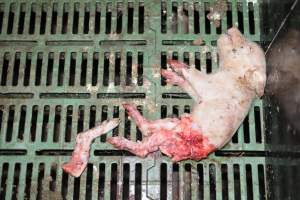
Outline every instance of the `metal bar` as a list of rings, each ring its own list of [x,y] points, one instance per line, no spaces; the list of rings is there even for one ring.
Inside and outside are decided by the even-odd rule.
[[[35,139],[37,142],[41,142],[41,136],[42,128],[43,118],[44,110],[43,106],[38,106],[37,109],[37,115],[36,128],[35,135],[36,133]]]
[[[238,26],[238,19],[237,12],[238,14],[237,9],[237,0],[232,0],[232,5],[231,3],[232,7],[232,22],[233,26]]]
[[[93,71],[92,73],[93,65],[93,49],[89,49],[87,53],[87,58],[86,56],[87,62],[86,77],[86,88],[88,85],[92,85],[92,75]],[[91,28],[91,25],[90,26]]]
[[[115,2],[111,2],[111,31],[110,35],[116,34],[117,24],[117,3]]]
[[[100,51],[97,51],[98,55],[98,68],[97,83],[97,87],[98,85],[100,89],[101,88],[103,87],[103,76],[104,60],[104,52],[102,51],[98,52]],[[100,29],[101,31],[101,26]]]
[[[69,17],[70,19],[68,25],[69,23],[68,28],[69,32],[69,36],[72,37],[74,35],[73,30],[73,26],[75,25],[74,22],[75,18],[76,6],[78,3],[79,2],[72,2],[70,5],[70,17]]]
[[[99,163],[93,163],[93,165],[92,172],[93,170],[92,177],[92,196],[91,194],[92,199],[98,199],[98,191],[99,187],[98,189],[99,177]]]
[[[109,75],[108,84],[109,88],[114,86],[115,84],[114,85],[115,71],[115,61],[116,57],[115,52],[110,51],[109,55],[108,53],[109,57]],[[120,78],[122,78],[121,76]]]
[[[76,106],[78,105],[74,105],[73,107],[72,118],[72,123],[71,138],[70,142],[74,143],[75,145],[77,134],[77,130],[79,115],[80,111],[79,106],[81,105]]]
[[[166,3],[166,16],[167,14],[166,21],[166,25],[167,31],[166,33],[168,34],[172,34],[172,1],[162,1]],[[181,25],[179,22],[178,27],[178,29]],[[180,14],[180,13],[181,12],[177,13]]]
[[[251,167],[252,181],[251,185],[252,183],[253,193],[253,199],[258,199],[260,198],[259,187],[259,182],[258,165],[256,164],[252,164]]]
[[[255,31],[255,36],[256,34],[259,38],[261,34],[259,33],[261,32],[260,29],[260,18],[261,20],[260,15],[261,13],[259,11],[259,4],[257,3],[253,3],[254,10],[253,8],[254,15],[254,19]]]
[[[20,121],[20,117],[21,105],[15,105],[14,110],[15,114],[14,112],[13,128],[11,139],[11,142],[17,142],[18,140],[18,136]]]
[[[228,163],[227,165],[228,169],[227,167],[228,172],[227,170],[228,174],[227,172],[228,176],[228,199],[234,199],[235,197],[235,191],[236,193],[234,186],[234,176],[233,165]]]
[[[15,164],[17,163],[11,162],[10,161],[8,168],[7,176],[6,185],[6,194],[5,199],[12,199],[13,189],[14,176],[14,172]]]
[[[137,51],[133,51],[132,54],[132,72],[131,85],[133,86],[137,85],[138,71],[138,53]]]
[[[167,199],[170,200],[174,197],[172,196],[173,192],[176,192],[172,190],[174,189],[172,187],[173,179],[173,172],[172,174],[173,168],[172,163],[166,163],[167,165],[167,177],[166,175],[167,179]]]
[[[15,7],[14,12],[13,28],[12,34],[15,35],[18,33],[18,25],[20,10],[21,4],[18,2],[12,4],[16,5],[13,7]]]
[[[61,115],[59,131],[59,138],[58,140],[61,148],[63,147],[66,140],[65,141],[66,137],[66,133],[65,129],[66,131],[67,119],[66,121],[67,117],[67,109],[68,105],[62,105],[61,108]]]
[[[84,19],[84,15],[85,11],[84,8],[84,4],[83,2],[79,2],[79,19],[78,23],[79,21],[78,26],[78,34],[83,34]]]
[[[6,144],[6,139],[5,139],[7,132],[7,125],[9,114],[9,106],[3,106],[3,109],[2,124],[0,138],[1,146],[4,146],[5,142]]]
[[[16,195],[18,199],[24,199],[24,192],[26,180],[26,163],[20,163],[19,181],[18,187],[18,191],[17,195]]]
[[[130,167],[129,176],[129,198],[134,197],[135,195],[135,179],[136,167],[136,163],[129,163]]]
[[[47,13],[46,22],[45,33],[46,35],[50,35],[51,33],[51,23],[52,23],[51,21],[54,7],[54,3],[49,2],[49,3],[46,4],[47,7],[45,8],[47,8],[45,12]]]
[[[216,48],[211,47],[212,51],[211,49],[211,54],[212,68],[212,73],[217,72],[219,65],[218,67],[217,58],[218,55],[217,54]]]
[[[107,106],[107,120],[109,120],[113,119],[113,107],[111,106]],[[112,137],[112,131],[110,131],[106,134],[106,138],[111,137]]]
[[[183,163],[179,165],[179,186],[178,190],[179,188],[178,194],[179,192],[179,199],[181,200],[185,199],[185,191],[186,193],[185,188],[187,187],[187,183],[184,181],[186,181],[185,178],[185,172],[186,174],[184,165]]]
[[[30,73],[29,86],[34,86],[35,84],[36,71],[37,65],[37,61],[38,53],[39,52],[35,51],[33,53],[32,51],[31,65],[30,69]]]
[[[13,77],[13,75],[15,59],[16,52],[12,53],[10,53],[9,60],[8,68],[7,72],[7,76],[6,85],[12,85]]]
[[[243,144],[244,142],[244,137],[243,124],[241,124],[238,130],[238,144]]]
[[[105,190],[104,195],[104,199],[110,199],[111,182],[111,165],[110,163],[106,163],[105,168],[105,181],[104,192]]]
[[[128,2],[129,1],[125,0],[121,3],[122,17],[122,21],[121,34],[126,34],[127,32],[127,27],[128,21],[127,22],[128,17],[127,19],[128,13]]]
[[[199,182],[199,178],[197,170],[197,166],[196,162],[192,162],[191,167],[191,200],[195,200],[198,199],[199,193],[199,188],[198,186]]]
[[[87,171],[85,168],[85,171],[81,174],[80,179],[80,188],[79,188],[80,190],[79,199],[85,199],[86,195],[86,185],[87,175]]]
[[[61,164],[58,160],[57,164],[56,175],[56,184],[55,182],[56,186],[56,192],[60,194],[61,194],[62,183],[61,179],[62,181],[62,177],[63,169],[61,168]]]
[[[247,198],[247,183],[246,170],[245,166],[247,165],[241,164],[243,165],[239,165],[240,173],[240,184],[241,194],[241,198],[242,200]]]
[[[76,87],[80,86],[81,71],[82,57],[82,53],[80,52],[76,52],[75,57],[76,62],[75,71],[75,75],[74,75],[75,77],[74,86],[78,86]]]
[[[39,162],[35,162],[34,164],[33,162],[32,173],[31,181],[30,194],[30,200],[33,200],[37,198],[37,197],[38,191],[37,193],[38,185],[33,183],[38,183],[39,166]]]
[[[206,50],[205,52],[203,48],[205,47],[200,47],[200,59],[201,65],[200,63],[201,69],[201,71],[206,72],[207,69],[206,64]],[[201,28],[202,31],[204,28],[203,26],[203,29]]]
[[[41,14],[42,8],[42,4],[37,4],[37,3],[35,4],[36,8],[35,10],[36,14],[35,27],[34,32],[34,36],[37,37],[40,35],[40,25],[42,24],[38,23],[41,21]]]
[[[65,55],[64,62],[65,62],[64,67],[64,71],[63,86],[65,86],[65,87],[69,85],[70,75],[71,77],[70,70],[71,66],[70,64],[71,56],[71,52],[68,50],[65,51]]]
[[[203,163],[203,176],[204,184],[203,182],[204,188],[204,199],[210,199],[210,189],[209,184],[210,186],[209,173],[209,167],[208,163]]]
[[[222,199],[222,183],[221,168],[221,164],[217,163],[215,165],[215,170],[216,176],[215,174],[216,182],[215,181],[216,188],[216,199]]]
[[[245,36],[248,37],[250,36],[249,29],[249,15],[248,8],[248,4],[244,1],[245,2],[241,2],[242,7],[242,11],[243,15],[244,33]]]
[[[49,114],[48,130],[47,133],[48,131],[47,141],[51,143],[55,142],[54,141],[54,130],[55,114],[55,105],[50,105]],[[40,112],[39,116],[41,117],[42,114]]]
[[[6,2],[4,5],[3,14],[4,12],[3,17],[3,21],[1,34],[3,34],[4,38],[7,34],[8,20],[9,19],[10,3]]]
[[[24,128],[23,139],[24,143],[26,143],[26,144],[30,142],[30,121],[31,123],[30,119],[32,114],[32,106],[27,105],[26,108],[25,120],[24,124]]]
[[[68,176],[68,184],[67,182],[68,186],[68,190],[66,192],[66,199],[71,199],[73,198],[74,188],[74,184],[75,178],[69,175]]]
[[[57,4],[58,5],[57,8],[57,20],[56,31],[56,35],[61,35],[62,26],[63,22],[63,15],[64,9],[64,5],[62,1],[58,1]]]
[[[58,74],[59,76],[58,71],[59,65],[60,53],[56,52],[53,52],[53,65],[52,80],[52,84],[50,84],[54,86],[58,84]],[[34,63],[33,60],[32,62]],[[34,59],[34,56],[33,57]]]
[[[48,65],[49,53],[48,51],[44,51],[43,56],[42,66],[41,73],[42,74],[41,83],[40,85],[42,86],[46,86],[46,82],[47,78],[44,77],[47,75]]]
[[[249,118],[249,127],[250,143],[251,143],[255,144],[256,142],[256,133],[255,126],[254,111],[254,107],[252,106],[250,110],[248,116],[249,116],[248,120]]]

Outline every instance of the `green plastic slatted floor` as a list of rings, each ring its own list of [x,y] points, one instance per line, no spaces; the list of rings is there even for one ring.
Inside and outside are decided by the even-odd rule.
[[[122,121],[118,129],[108,135],[121,135],[134,140],[141,139],[141,135],[132,121],[128,117],[121,106],[122,102],[134,102],[148,119],[155,119],[172,115],[178,115],[191,110],[192,100],[177,87],[165,85],[160,75],[160,67],[166,67],[167,56],[181,60],[201,70],[213,73],[217,68],[216,41],[220,34],[233,25],[238,25],[248,39],[260,42],[259,13],[259,1],[229,1],[226,16],[222,19],[221,28],[217,29],[204,18],[209,11],[210,1],[162,1],[155,0],[142,2],[136,1],[92,1],[88,2],[68,1],[5,1],[0,3],[0,131],[0,199],[147,199],[229,199],[264,198],[265,190],[265,157],[243,157],[243,152],[238,156],[229,157],[212,154],[209,158],[200,162],[185,161],[178,164],[172,164],[168,158],[155,154],[144,160],[114,149],[105,142],[105,137],[97,139],[92,146],[90,164],[81,177],[75,179],[62,172],[61,164],[68,160],[78,132],[92,127],[97,123],[108,118],[120,117]],[[247,118],[233,139],[224,149],[228,151],[263,151],[265,146],[263,111],[262,100],[256,100]],[[204,39],[206,45],[194,46],[191,41],[200,37]]]

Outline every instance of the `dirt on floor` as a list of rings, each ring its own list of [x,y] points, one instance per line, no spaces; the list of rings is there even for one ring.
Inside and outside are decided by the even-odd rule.
[[[226,15],[227,7],[227,1],[225,0],[216,0],[212,6],[210,6],[210,11],[208,15],[207,16],[208,19],[213,22],[213,24],[217,27],[219,27],[221,23],[221,19]]]

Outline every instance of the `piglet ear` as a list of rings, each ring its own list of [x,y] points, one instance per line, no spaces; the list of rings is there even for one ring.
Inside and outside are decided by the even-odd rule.
[[[245,75],[245,76],[248,81],[250,89],[251,87],[254,90],[257,96],[258,97],[259,97],[263,96],[264,92],[265,85],[266,81],[266,75],[256,70],[248,70]]]

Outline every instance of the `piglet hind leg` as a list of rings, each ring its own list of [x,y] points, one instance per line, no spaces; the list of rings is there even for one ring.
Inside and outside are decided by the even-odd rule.
[[[107,138],[107,142],[111,144],[116,148],[122,150],[126,150],[140,157],[144,157],[150,153],[158,150],[160,145],[166,141],[168,141],[173,133],[172,129],[176,129],[176,128],[181,121],[177,118],[169,118],[152,121],[149,121],[142,117],[138,110],[136,109],[134,105],[128,104],[123,104],[124,108],[128,111],[129,116],[135,120],[137,125],[145,136],[142,141],[134,142],[127,139],[123,137],[113,137]]]
[[[136,106],[128,103],[124,104],[123,105],[123,106],[126,110],[128,114],[135,122],[138,127],[141,131],[144,136],[149,136],[156,132],[162,130],[160,129],[165,129],[170,130],[174,128],[179,122],[179,119],[175,118],[169,118],[152,121],[145,119],[136,108]]]
[[[71,175],[75,177],[79,177],[86,167],[89,159],[90,153],[89,154],[91,144],[94,139],[99,136],[102,135],[116,127],[119,123],[119,119],[114,119],[112,120],[108,120],[103,122],[99,125],[85,132],[79,133],[77,136],[76,140],[76,144],[70,161],[64,164],[63,164],[62,168]]]
[[[139,142],[134,142],[122,137],[113,137],[107,138],[107,142],[111,144],[116,148],[120,150],[126,150],[138,156],[143,158],[149,154],[150,153],[158,150],[159,143],[156,143],[159,141],[154,141],[153,138],[153,136],[151,136],[143,140],[142,142],[138,141]]]

